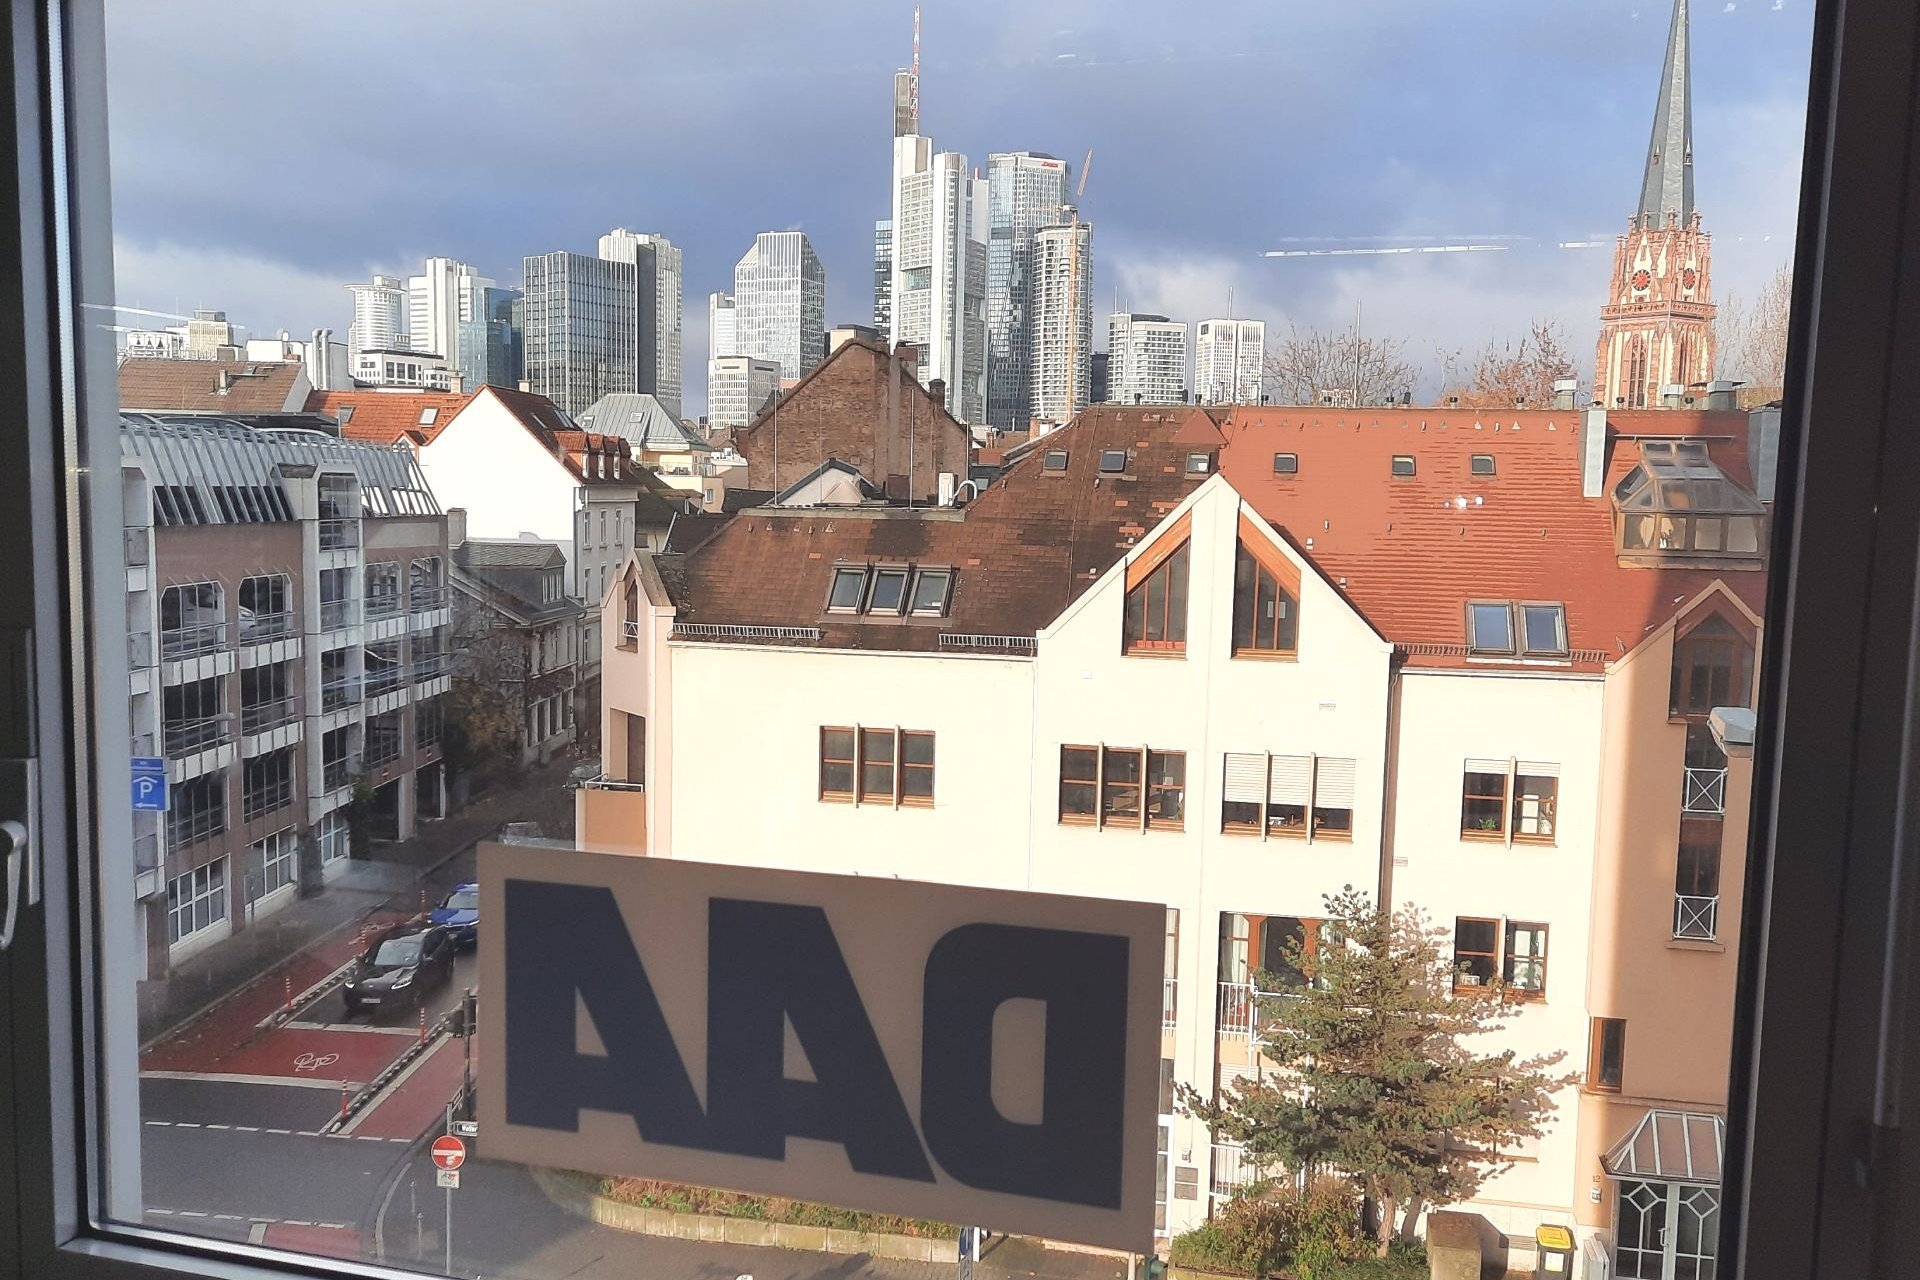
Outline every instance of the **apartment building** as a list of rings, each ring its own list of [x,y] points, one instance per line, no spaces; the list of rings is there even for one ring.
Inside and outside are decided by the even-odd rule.
[[[566,592],[566,558],[556,544],[534,540],[460,540],[451,547],[455,603],[453,632],[458,652],[455,664],[462,678],[483,684],[517,725],[513,752],[519,764],[545,763],[574,740],[586,609]]]
[[[964,510],[839,509],[735,519],[682,554],[636,559],[607,595],[603,779],[579,793],[583,847],[1155,901],[1168,906],[1164,1070],[1168,1079],[1223,1088],[1262,1071],[1257,973],[1283,974],[1287,939],[1317,940],[1323,896],[1349,883],[1421,910],[1452,939],[1462,999],[1498,979],[1521,1003],[1491,1047],[1551,1056],[1570,1082],[1543,1102],[1540,1138],[1506,1153],[1466,1206],[1495,1238],[1561,1222],[1630,1275],[1658,1275],[1681,1240],[1711,1240],[1737,934],[1746,769],[1737,728],[1754,672],[1775,417],[1768,412],[1385,411],[1099,408],[1013,454],[1007,474]],[[1168,1113],[1160,1229],[1185,1230],[1259,1171],[1192,1121]],[[752,733],[715,707],[751,709]],[[1695,1231],[1660,1231],[1692,1213]]]
[[[307,431],[263,430],[216,418],[124,414],[122,473],[133,755],[163,759],[171,796],[166,813],[136,813],[137,920],[150,979],[216,941],[243,930],[342,873],[353,853],[346,807],[357,784],[371,789],[366,838],[407,839],[421,818],[445,814],[440,698],[448,689],[447,523],[411,454]]]
[[[1122,405],[1164,405],[1185,403],[1189,395],[1188,352],[1188,328],[1184,321],[1172,321],[1165,316],[1117,311],[1109,319],[1107,399]]]

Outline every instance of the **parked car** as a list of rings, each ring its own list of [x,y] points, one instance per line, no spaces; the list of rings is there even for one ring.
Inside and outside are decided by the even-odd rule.
[[[342,990],[348,1018],[364,1010],[372,1014],[397,1008],[417,1008],[424,1005],[427,993],[451,980],[455,946],[449,931],[435,926],[419,930],[401,930],[384,935],[362,954]]]
[[[459,884],[428,917],[432,925],[446,929],[456,944],[464,948],[470,948],[477,944],[478,908],[479,891],[476,881]]]

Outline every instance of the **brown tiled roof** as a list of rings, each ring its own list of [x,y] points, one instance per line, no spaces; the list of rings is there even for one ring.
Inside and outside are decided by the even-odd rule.
[[[1049,438],[1052,448],[1068,450],[1068,469],[1045,473],[1038,455],[1030,455],[965,509],[864,508],[774,515],[763,509],[740,514],[674,566],[680,622],[820,628],[822,647],[937,650],[941,633],[1032,637],[1205,478],[1183,473],[1184,448],[1172,439],[1200,411],[1188,408],[1103,406],[1090,410]],[[877,620],[824,612],[833,568],[838,563],[903,563],[952,566],[956,574],[947,618]],[[1127,469],[1118,476],[1098,473],[1099,454],[1116,448],[1128,451]]]
[[[391,445],[406,436],[418,445],[433,440],[477,393],[456,393],[422,390],[382,390],[369,387],[340,390],[314,391],[307,396],[306,410],[339,419],[346,414],[341,433],[346,437]],[[420,421],[428,409],[434,410],[431,424]]]
[[[1387,638],[1415,650],[1409,662],[1457,666],[1465,653],[1425,652],[1431,648],[1464,648],[1466,602],[1476,600],[1564,602],[1570,649],[1616,658],[1632,649],[1717,578],[1758,614],[1764,606],[1765,574],[1759,571],[1718,568],[1661,569],[1622,565],[1617,557],[1610,492],[1639,459],[1638,436],[1698,436],[1727,477],[1750,490],[1745,413],[1665,410],[1609,413],[1609,445],[1601,497],[1582,497],[1583,415],[1578,411],[1436,409],[1326,410],[1275,407],[1234,409],[1223,426],[1222,473],[1261,515],[1287,535]],[[1416,473],[1409,479],[1390,475],[1394,455],[1412,455]],[[1279,476],[1272,468],[1276,453],[1294,453],[1298,472]],[[1491,455],[1495,474],[1476,476],[1469,471],[1473,454]]]
[[[121,362],[118,373],[119,402],[123,410],[148,412],[239,413],[278,412],[301,409],[300,403],[290,403],[303,368],[299,362],[218,361],[194,359],[130,358]]]

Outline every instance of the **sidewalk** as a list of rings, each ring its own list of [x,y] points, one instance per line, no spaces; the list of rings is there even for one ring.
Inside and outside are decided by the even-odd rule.
[[[369,860],[358,860],[314,897],[300,899],[258,924],[238,929],[232,937],[187,960],[163,978],[137,983],[139,1037],[143,1045],[190,1019],[262,975],[274,971],[321,940],[386,907],[411,913],[420,907],[421,882],[439,866],[496,833],[507,821],[535,821],[550,838],[571,838],[574,795],[564,784],[573,761],[563,758],[548,766],[523,773],[518,786],[493,788],[450,817],[427,824],[409,841],[376,845]]]

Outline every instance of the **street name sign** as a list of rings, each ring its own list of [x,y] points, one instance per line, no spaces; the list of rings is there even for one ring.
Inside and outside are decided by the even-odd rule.
[[[1140,1253],[1152,1249],[1165,906],[492,843],[479,850],[481,986],[495,1003],[480,1030],[481,1114],[493,1159],[675,1181],[938,1220]]]

